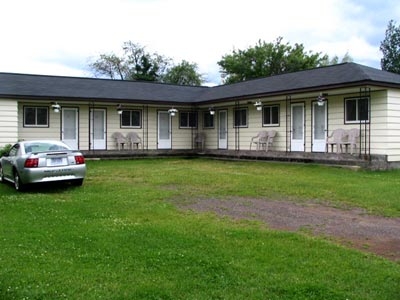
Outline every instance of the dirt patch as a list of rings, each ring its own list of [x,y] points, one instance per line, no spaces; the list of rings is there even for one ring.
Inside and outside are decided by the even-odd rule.
[[[260,199],[248,199],[238,198],[236,199],[223,200],[213,199],[199,199],[191,203],[180,205],[181,208],[197,211],[208,212],[214,212],[219,215],[240,219],[258,220],[266,223],[269,227],[273,229],[293,231],[304,231],[317,235],[330,237],[347,246],[353,247],[364,251],[368,251],[395,261],[400,261],[400,218],[388,218],[369,215],[364,211],[360,209],[340,209],[321,204],[313,203],[299,203],[280,201],[271,201]]]

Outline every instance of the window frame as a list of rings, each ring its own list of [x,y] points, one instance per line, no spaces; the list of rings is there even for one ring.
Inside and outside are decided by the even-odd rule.
[[[203,111],[203,129],[214,129],[215,127],[215,114],[211,114],[210,111]],[[207,115],[210,119],[212,123],[211,126],[206,126],[206,117]]]
[[[198,115],[197,111],[180,111],[179,114],[179,128],[182,129],[197,129],[198,127]],[[182,120],[183,120],[182,116],[183,114],[187,114],[187,124],[182,125]],[[194,122],[196,123],[192,126],[191,127],[191,123],[192,121],[191,116],[195,118]]]
[[[370,103],[370,97],[347,97],[345,98],[344,99],[344,124],[352,124],[369,123],[370,121],[369,109]],[[348,120],[348,107],[347,103],[350,101],[356,101],[356,105],[355,109],[356,119],[354,119]],[[367,100],[366,106],[367,105],[366,115],[366,119],[362,120],[361,118],[360,120],[360,113],[361,115],[359,103],[360,100]]]
[[[49,128],[50,124],[49,119],[49,107],[47,106],[34,106],[31,105],[27,106],[23,106],[23,127],[32,128]],[[46,124],[38,124],[38,109],[42,109],[46,111]],[[29,125],[26,121],[27,117],[27,109],[34,109],[35,111],[35,120],[33,124],[29,123]]]
[[[262,126],[265,127],[279,127],[280,125],[280,105],[278,104],[269,104],[271,105],[266,105],[262,107]],[[265,123],[265,117],[266,111],[265,111],[268,107],[270,110],[270,117],[271,123]],[[273,111],[272,109],[276,107],[277,109],[277,123],[272,123],[273,119],[273,114],[272,116]]]
[[[142,128],[142,110],[138,109],[123,109],[122,113],[120,116],[120,128],[133,128],[138,129]],[[130,112],[130,125],[124,125],[123,122],[123,116],[124,112]],[[138,125],[133,125],[132,122],[132,112],[138,112],[139,114],[139,120]]]
[[[237,108],[234,108],[233,119],[233,128],[248,128],[248,116],[249,112],[248,107],[241,107]],[[242,111],[246,112],[244,114],[245,118],[245,122],[242,122],[242,120],[239,121],[241,121],[239,125],[237,122],[237,112],[240,112],[238,111]]]

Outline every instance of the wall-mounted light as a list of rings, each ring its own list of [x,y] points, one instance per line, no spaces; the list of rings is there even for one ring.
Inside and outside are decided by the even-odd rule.
[[[320,94],[317,98],[317,102],[318,106],[324,106],[325,102],[325,101],[329,100],[325,97],[329,94],[325,93],[320,93]]]
[[[260,101],[256,101],[258,102],[254,103],[255,108],[256,106],[257,111],[261,111],[262,109],[262,102]]]
[[[170,115],[171,116],[175,116],[178,111],[177,109],[173,108],[172,108],[168,110],[168,112]]]
[[[61,107],[56,101],[54,104],[53,102],[51,106],[52,108],[55,113],[59,113],[61,109]]]
[[[123,105],[119,104],[117,106],[117,112],[120,116],[121,115],[123,111],[122,106]]]
[[[209,110],[210,115],[214,115],[215,113],[215,109],[212,107],[210,107]]]

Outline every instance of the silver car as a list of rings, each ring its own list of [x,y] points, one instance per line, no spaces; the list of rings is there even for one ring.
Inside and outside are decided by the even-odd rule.
[[[13,183],[16,190],[23,190],[26,185],[33,183],[41,183],[59,181],[68,181],[77,186],[81,186],[83,182],[86,172],[86,166],[84,156],[77,150],[73,150],[67,145],[61,141],[45,140],[36,140],[34,141],[22,141],[12,146],[10,150],[7,154],[0,158],[0,182],[8,181]]]

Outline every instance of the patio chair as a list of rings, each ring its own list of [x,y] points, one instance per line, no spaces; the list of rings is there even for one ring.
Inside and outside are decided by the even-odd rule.
[[[342,129],[337,129],[333,131],[332,134],[327,137],[326,142],[326,152],[330,151],[329,150],[329,146],[331,146],[331,152],[333,152],[333,148],[335,144],[337,148],[337,153],[339,153],[339,148],[341,153],[343,151],[342,147],[347,141],[348,134],[346,130]]]
[[[143,149],[143,147],[142,140],[138,134],[137,132],[128,132],[126,136],[127,142],[129,146],[130,149],[133,149],[135,145],[137,150],[138,148],[139,150],[139,144],[141,144]]]
[[[252,144],[255,144],[256,146],[256,150],[260,150],[260,148],[264,148],[267,145],[268,141],[268,132],[266,131],[259,131],[257,135],[251,138],[250,147],[250,151],[252,148]]]
[[[357,142],[360,135],[360,130],[356,128],[352,128],[352,129],[347,130],[348,136],[346,144],[345,142],[346,148],[347,151],[347,146],[350,145],[350,154],[353,154],[353,150],[356,149],[357,149]]]
[[[124,144],[127,142],[126,139],[122,133],[118,132],[114,132],[111,137],[113,138],[115,142],[118,149],[119,150],[123,149],[124,148]]]
[[[265,145],[265,151],[267,152],[270,146],[274,145],[273,144],[274,139],[277,133],[278,132],[274,130],[270,130],[269,132],[268,130],[268,136],[267,143]]]
[[[206,136],[205,133],[201,132],[198,132],[194,137],[194,145],[196,149],[199,149],[204,150],[205,144],[205,140]]]

